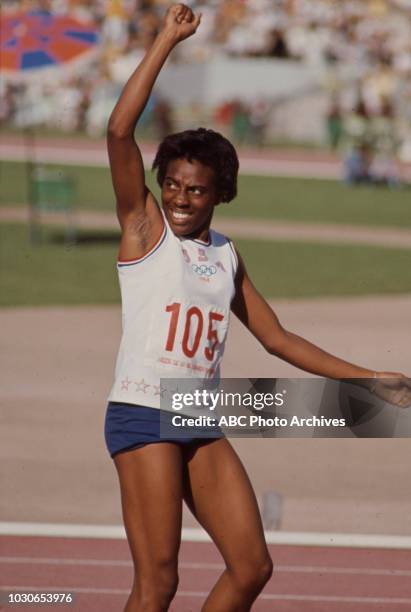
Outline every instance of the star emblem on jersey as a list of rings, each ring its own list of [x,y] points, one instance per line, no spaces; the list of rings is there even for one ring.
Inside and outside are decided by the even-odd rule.
[[[161,385],[153,385],[154,390],[154,394],[155,396],[158,395],[162,398],[163,397],[166,390],[165,388],[161,387]]]
[[[138,382],[136,381],[134,381],[135,389],[136,392],[142,392],[145,394],[146,394],[148,389],[151,385],[147,384],[144,379],[140,379],[142,380]]]
[[[128,376],[127,378],[121,381],[121,390],[123,390],[128,391],[129,389],[128,388],[132,381],[128,379]]]

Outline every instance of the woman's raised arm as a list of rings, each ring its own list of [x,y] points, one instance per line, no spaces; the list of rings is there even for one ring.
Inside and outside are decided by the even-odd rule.
[[[126,229],[128,218],[132,219],[131,225],[135,228],[142,228],[147,227],[146,223],[135,223],[136,215],[141,221],[141,215],[145,216],[149,193],[145,185],[142,156],[134,138],[135,127],[145,107],[153,86],[160,71],[168,56],[177,43],[194,34],[200,22],[201,15],[195,17],[190,9],[182,4],[178,4],[170,7],[166,14],[162,28],[143,60],[134,72],[126,84],[109,120],[107,132],[107,143],[112,177],[117,203],[117,212],[122,229]]]

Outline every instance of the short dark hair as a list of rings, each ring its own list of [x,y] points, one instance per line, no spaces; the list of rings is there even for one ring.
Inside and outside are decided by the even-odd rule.
[[[194,160],[212,168],[215,172],[217,185],[216,185],[218,196],[221,202],[230,202],[237,195],[237,179],[239,164],[237,154],[233,145],[221,134],[210,129],[200,128],[194,130],[188,130],[167,136],[161,143],[158,149],[152,166],[153,170],[157,169],[157,181],[161,188],[166,174],[168,163],[175,159],[186,159],[190,162]]]

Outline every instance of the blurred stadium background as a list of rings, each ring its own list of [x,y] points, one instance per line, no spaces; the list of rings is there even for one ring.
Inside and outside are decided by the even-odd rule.
[[[259,288],[272,302],[285,324],[333,352],[374,368],[410,371],[411,287],[411,209],[409,183],[411,175],[411,6],[410,0],[218,0],[188,3],[204,15],[199,33],[176,50],[163,72],[143,118],[140,136],[148,167],[154,143],[166,133],[202,124],[222,131],[239,146],[242,170],[237,201],[218,210],[217,223],[235,239]],[[110,387],[121,322],[115,262],[118,239],[112,191],[103,140],[106,122],[125,80],[152,41],[168,2],[136,0],[54,0],[37,2],[4,0],[2,7],[2,44],[0,85],[1,181],[0,214],[2,365],[3,442],[0,449],[3,485],[0,512],[1,521],[21,521],[120,524],[121,516],[114,471],[104,448],[102,432],[106,395]],[[411,500],[406,486],[410,456],[408,440],[296,440],[236,440],[261,500],[265,491],[277,490],[284,499],[281,527],[286,530],[410,534],[411,520],[403,506]],[[297,376],[295,369],[266,357],[234,322],[226,362],[226,376]],[[59,27],[41,35],[9,20],[39,10],[39,19],[73,19],[86,42],[71,53],[58,41],[58,52],[50,44]],[[158,194],[150,171],[146,179]]]
[[[327,142],[336,149],[346,140],[376,147],[380,155],[398,153],[401,159],[411,160],[411,97],[409,77],[411,70],[410,0],[349,0],[342,2],[326,0],[213,0],[208,2],[189,2],[193,9],[203,13],[202,24],[198,34],[175,52],[160,79],[143,121],[147,133],[160,136],[174,129],[182,129],[202,122],[229,133],[235,140],[259,145],[282,142],[322,146]],[[23,62],[24,69],[16,71],[13,53],[19,44],[32,51],[33,42],[23,29],[9,28],[3,40],[0,120],[18,128],[37,125],[52,131],[83,131],[92,136],[103,136],[108,115],[124,82],[154,38],[168,2],[163,0],[98,0],[91,2],[76,0],[46,0],[39,2],[5,0],[2,7],[2,22],[11,18],[17,9],[51,11],[59,18],[70,17],[88,32],[86,62],[61,62],[50,79],[50,69],[55,61],[56,47],[51,49],[51,59],[32,56],[30,64]],[[31,70],[35,61],[44,61],[46,70]],[[51,39],[58,36],[57,28],[51,28]],[[47,56],[47,43],[39,46]],[[65,44],[71,44],[66,35]]]

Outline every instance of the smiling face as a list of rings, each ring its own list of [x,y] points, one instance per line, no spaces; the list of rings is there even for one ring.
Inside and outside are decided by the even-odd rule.
[[[205,241],[208,239],[208,232],[214,208],[219,202],[216,189],[215,173],[213,169],[195,160],[189,161],[183,157],[169,161],[162,186],[162,201],[164,212],[172,230],[177,236],[188,236]]]

